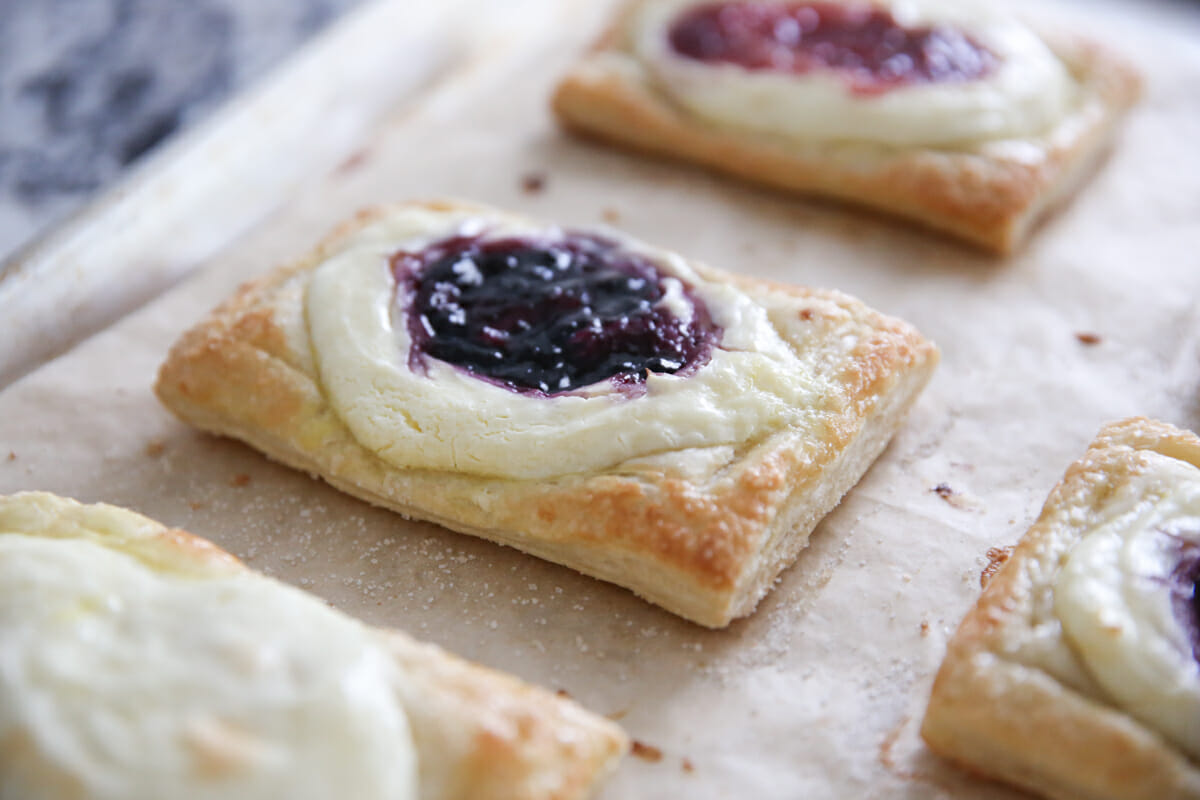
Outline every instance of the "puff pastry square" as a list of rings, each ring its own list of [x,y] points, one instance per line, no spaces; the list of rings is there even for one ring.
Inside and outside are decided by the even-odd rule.
[[[465,229],[509,231],[504,235],[558,236],[559,229],[479,206],[431,201],[372,209],[344,225],[307,257],[243,288],[176,343],[160,372],[156,394],[179,418],[200,428],[244,440],[273,458],[314,475],[369,502],[514,547],[630,589],[643,597],[701,625],[720,627],[752,611],[779,572],[793,562],[819,520],[832,509],[879,455],[937,364],[937,350],[909,325],[878,313],[846,295],[772,283],[720,272],[606,231],[600,235],[678,275],[707,298],[711,312],[725,327],[709,362],[692,373],[647,377],[644,393],[624,397],[604,383],[559,397],[518,395],[440,363],[412,372],[412,353],[397,345],[411,321],[392,319],[392,328],[350,329],[345,320],[386,320],[396,287],[383,276],[388,255],[412,243],[443,239]],[[346,254],[365,252],[368,261],[347,268],[378,282],[349,297]],[[362,362],[373,371],[347,375],[347,364]]]
[[[1140,81],[1133,68],[1095,43],[1076,36],[1039,37],[992,4],[843,0],[815,3],[736,0],[729,5],[813,7],[797,11],[827,14],[830,7],[843,6],[853,15],[874,7],[926,29],[949,23],[965,30],[964,39],[991,47],[999,65],[982,80],[864,91],[832,85],[837,81],[820,69],[799,75],[688,61],[665,42],[679,15],[697,7],[719,5],[711,0],[630,0],[598,42],[562,79],[551,102],[558,119],[570,130],[644,152],[687,161],[760,184],[801,194],[827,196],[898,216],[1000,254],[1013,252],[1047,213],[1067,200],[1105,152],[1120,119],[1138,97]]]
[[[207,541],[118,507],[81,504],[42,492],[0,498],[0,773],[0,796],[24,800],[202,798],[324,798],[340,796],[366,800],[559,800],[585,797],[625,750],[628,741],[617,726],[572,702],[390,631],[366,627],[310,595],[254,572]]]
[[[1105,426],[1084,456],[1072,466],[1051,493],[1039,517],[991,581],[950,642],[923,721],[922,735],[932,749],[983,775],[1006,781],[1057,800],[1155,800],[1200,798],[1200,667],[1198,663],[1195,584],[1200,566],[1200,437],[1164,423],[1137,418]]]

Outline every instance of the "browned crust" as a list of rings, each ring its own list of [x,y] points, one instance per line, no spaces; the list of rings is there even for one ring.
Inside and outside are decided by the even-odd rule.
[[[628,742],[616,724],[590,713],[577,704],[499,672],[487,669],[445,653],[439,648],[398,635],[391,637],[391,650],[408,675],[406,704],[419,752],[443,753],[452,757],[440,760],[436,774],[422,773],[421,798],[461,798],[465,800],[571,800],[589,796],[596,783],[628,748]],[[470,720],[469,730],[445,725],[446,720]]]
[[[37,791],[46,796],[67,800],[87,800],[87,793],[77,778],[65,771],[46,754],[35,740],[26,732],[11,730],[0,736],[0,764],[5,770],[0,777],[0,787],[14,787],[18,792]]]
[[[1120,118],[1140,94],[1140,77],[1127,63],[1090,41],[1074,38],[1056,41],[1053,46],[1082,87],[1082,98],[1075,112],[1041,138],[1018,141],[1024,152],[1018,157],[992,146],[967,149],[904,148],[852,142],[801,143],[710,125],[677,107],[657,89],[622,43],[622,16],[558,85],[551,106],[567,129],[656,155],[688,161],[753,182],[793,192],[831,197],[890,213],[1004,255],[1021,245],[1035,224],[1072,193],[1107,148]],[[622,57],[623,67],[614,68],[613,56]],[[1038,157],[1028,158],[1031,146]]]
[[[475,665],[395,631],[378,632],[405,675],[397,688],[417,749],[421,800],[582,800],[628,748],[628,740],[616,724],[584,709],[573,701],[491,669]],[[49,537],[85,539],[136,557],[152,569],[180,570],[194,577],[220,578],[249,568],[211,542],[183,531],[171,529],[131,511],[104,505],[85,505],[44,493],[24,493],[0,499],[0,513],[19,505],[40,513],[39,521],[49,527],[21,531]],[[79,783],[42,757],[30,739],[17,730],[0,739],[0,769],[17,769],[13,785],[60,791],[64,798],[82,796]]]
[[[1013,655],[1014,640],[1030,631],[1035,593],[1046,591],[1063,558],[1087,528],[1087,512],[1101,504],[1106,496],[1138,468],[1138,452],[1153,451],[1200,466],[1200,437],[1166,424],[1137,417],[1105,426],[1084,456],[1072,465],[1049,496],[1040,516],[1019,543],[1010,559],[991,581],[950,642],[945,659],[936,679],[921,733],[932,749],[983,775],[1008,781],[1058,800],[1179,800],[1200,798],[1200,768],[1155,733],[1112,706],[1099,694],[1068,686],[1043,669],[1023,663]]]
[[[218,577],[239,571],[245,566],[235,557],[209,541],[182,530],[169,528],[122,508],[103,505],[86,505],[67,501],[47,493],[26,492],[9,497],[0,497],[0,522],[7,522],[11,530],[37,529],[39,535],[47,537],[84,539],[120,550],[137,559],[153,570],[197,577]]]
[[[758,585],[756,568],[784,508],[821,483],[869,421],[886,413],[889,428],[870,442],[873,460],[936,364],[936,350],[908,325],[884,316],[843,295],[732,277],[706,270],[706,274],[737,283],[771,308],[778,325],[803,321],[804,346],[825,346],[849,332],[858,338],[856,348],[838,361],[836,378],[844,390],[826,413],[828,437],[814,443],[786,430],[743,448],[731,462],[703,478],[625,464],[598,474],[541,481],[517,481],[424,470],[397,470],[357,444],[321,393],[303,326],[292,342],[279,321],[289,300],[299,302],[308,272],[350,232],[387,212],[387,208],[366,211],[336,232],[305,259],[246,286],[174,345],[155,386],[160,399],[184,420],[207,430],[242,438],[277,459],[320,476],[345,491],[397,511],[508,544],[624,586],[699,623],[718,627],[751,610],[767,587]],[[804,543],[811,529],[866,469],[856,464],[817,517],[786,533]],[[771,578],[786,564],[772,565]]]

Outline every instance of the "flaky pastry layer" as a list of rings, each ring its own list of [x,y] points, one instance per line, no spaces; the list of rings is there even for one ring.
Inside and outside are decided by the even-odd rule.
[[[751,612],[778,573],[793,561],[819,520],[832,509],[880,453],[936,365],[938,351],[907,324],[885,316],[844,295],[743,278],[692,265],[707,279],[729,281],[766,308],[772,324],[791,348],[819,350],[818,369],[825,370],[838,391],[812,412],[823,436],[806,438],[788,427],[742,445],[687,449],[630,460],[604,470],[541,480],[517,480],[390,466],[356,442],[321,391],[303,315],[304,288],[313,269],[351,233],[389,211],[380,208],[362,212],[303,259],[243,288],[177,342],[161,370],[156,390],[162,402],[182,419],[203,429],[241,439],[280,461],[318,476],[344,491],[392,510],[505,544],[626,587],[673,612],[704,625],[718,627]],[[462,204],[428,203],[430,208],[462,209]]]
[[[1061,625],[1052,614],[1054,583],[1071,549],[1102,518],[1100,509],[1112,492],[1146,468],[1141,453],[1158,453],[1200,468],[1200,437],[1157,421],[1135,418],[1105,426],[1087,452],[1052,491],[1038,519],[1020,541],[1010,559],[991,580],[949,644],[947,654],[936,679],[921,733],[932,749],[983,775],[1007,781],[1058,800],[1182,800],[1200,797],[1200,767],[1158,734],[1120,710],[1103,692],[1063,634]]]
[[[560,120],[569,130],[653,154],[687,161],[760,184],[801,194],[826,196],[882,211],[951,235],[995,253],[1008,254],[1020,246],[1038,222],[1073,193],[1108,148],[1119,120],[1140,94],[1140,78],[1128,64],[1095,43],[1079,37],[1048,42],[1079,85],[1079,98],[1074,108],[1051,129],[1035,137],[989,141],[952,147],[899,146],[862,141],[803,141],[716,125],[687,112],[657,87],[648,70],[633,53],[627,28],[640,2],[631,0],[593,49],[574,65],[557,87],[551,105]]]
[[[395,661],[403,678],[395,689],[411,730],[418,763],[418,797],[422,800],[570,800],[586,797],[627,748],[627,738],[613,722],[587,711],[571,701],[498,672],[468,662],[393,630],[368,629]],[[31,492],[0,498],[0,515],[6,523],[3,533],[91,543],[134,558],[148,571],[189,581],[222,579],[248,571],[240,561],[210,543],[184,531],[169,528],[136,513],[109,505],[84,505],[49,494]],[[0,737],[0,795],[6,796],[6,786],[39,787],[48,798],[82,796],[74,778],[57,767],[53,758],[36,750],[36,737],[17,730]],[[200,624],[220,626],[221,620],[203,619],[204,608],[197,608]],[[222,747],[238,747],[237,738]]]

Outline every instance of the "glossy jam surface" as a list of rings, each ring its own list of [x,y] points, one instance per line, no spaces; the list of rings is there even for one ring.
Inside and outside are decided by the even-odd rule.
[[[771,2],[767,0],[742,0],[693,6],[675,19],[668,32],[672,47],[679,55],[705,62],[735,64],[751,70],[767,70],[801,74],[823,69],[839,74],[856,93],[879,93],[904,85],[970,81],[987,76],[999,63],[992,52],[951,26],[904,27],[886,10],[867,3],[797,2]]]
[[[407,287],[409,330],[413,342],[411,367],[420,367],[424,355],[446,362],[520,392],[558,394],[607,380],[630,387],[644,382],[647,372],[675,373],[699,367],[707,360],[719,333],[702,301],[677,280],[664,275],[648,260],[599,237],[569,234],[551,240],[452,238],[434,244],[420,253],[397,253],[392,262],[398,286]],[[689,319],[681,319],[672,309],[680,309],[680,299]],[[663,301],[673,289],[671,303]]]
[[[1200,663],[1200,593],[1197,585],[1200,580],[1200,544],[1188,541],[1181,541],[1178,565],[1171,575],[1169,581],[1173,609],[1177,620],[1188,636],[1192,646],[1194,658]]]

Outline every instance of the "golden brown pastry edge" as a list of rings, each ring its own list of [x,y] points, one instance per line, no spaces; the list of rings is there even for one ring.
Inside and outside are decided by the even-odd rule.
[[[583,800],[629,748],[628,739],[617,725],[570,700],[493,669],[479,666],[394,630],[374,628],[384,646],[404,671],[406,682],[397,688],[417,747],[420,800]],[[209,540],[166,526],[131,510],[103,504],[87,505],[44,492],[25,492],[0,498],[0,505],[35,504],[59,512],[54,522],[66,517],[74,524],[91,518],[101,522],[90,532],[48,530],[36,535],[86,540],[135,557],[151,569],[184,573],[194,579],[219,579],[250,569]],[[19,735],[0,740],[0,764],[22,760],[30,771],[22,780],[37,779],[49,787],[73,785],[71,778],[29,749],[35,745]]]
[[[702,483],[686,476],[617,467],[599,474],[544,481],[521,481],[391,467],[357,443],[322,395],[303,327],[289,333],[283,320],[302,299],[305,277],[346,237],[389,211],[383,207],[366,210],[340,227],[305,258],[244,287],[176,342],[161,370],[155,390],[164,404],[183,420],[205,430],[241,439],[277,460],[320,477],[345,492],[400,513],[506,544],[626,587],[673,612],[704,625],[718,628],[751,611],[780,570],[794,559],[818,521],[842,498],[883,448],[937,363],[937,350],[907,324],[885,316],[840,293],[817,291],[724,274],[698,265],[706,276],[731,281],[772,307],[785,324],[802,321],[818,344],[848,330],[858,334],[856,349],[841,361],[836,379],[844,391],[842,406],[827,412],[828,439],[811,443],[786,430],[753,444]],[[447,210],[467,208],[461,203],[434,201],[420,205]]]
[[[1127,62],[1094,42],[1080,37],[1059,37],[1050,44],[1080,84],[1082,96],[1077,108],[1051,131],[1038,138],[1003,142],[964,150],[876,145],[865,142],[799,142],[713,125],[686,112],[664,95],[625,46],[622,31],[639,0],[630,0],[591,51],[569,70],[555,90],[551,105],[560,122],[570,131],[655,155],[693,163],[762,185],[804,195],[819,195],[892,214],[999,254],[1010,254],[1022,244],[1038,222],[1071,196],[1106,152],[1120,120],[1140,95],[1140,76]],[[1026,155],[1032,146],[1041,158],[1032,162]],[[1008,155],[1015,143],[1023,153]]]
[[[1200,797],[1200,768],[1154,732],[1108,703],[1107,699],[1068,687],[1044,670],[1008,656],[1015,635],[1029,630],[1034,593],[1045,586],[1086,527],[1086,519],[1072,513],[1101,503],[1109,489],[1131,473],[1137,451],[1154,451],[1200,467],[1200,437],[1164,423],[1138,417],[1104,425],[1084,456],[1073,464],[1050,494],[1041,513],[999,572],[994,576],[949,643],[947,653],[935,681],[921,731],[930,748],[978,774],[1009,782],[1057,800],[1194,800]]]

